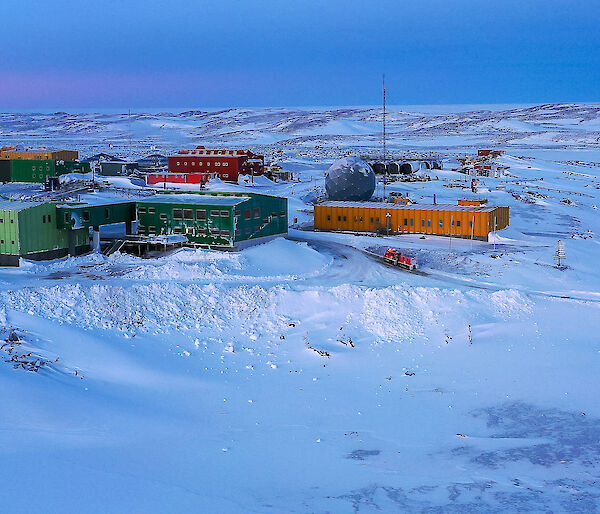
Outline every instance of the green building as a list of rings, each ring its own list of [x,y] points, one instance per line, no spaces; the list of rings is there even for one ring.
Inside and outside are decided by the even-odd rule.
[[[0,198],[0,265],[19,266],[20,257],[35,260],[41,260],[59,258],[69,254],[76,255],[89,251],[89,231],[85,229],[71,230],[59,228],[57,222],[57,204],[49,202],[42,203],[27,201],[15,201]]]
[[[165,235],[178,234],[185,235],[191,244],[216,247],[242,248],[256,242],[262,242],[271,237],[287,233],[288,225],[288,210],[286,198],[247,192],[171,192],[153,196],[137,202],[138,234],[145,235]]]
[[[29,182],[44,183],[47,177],[52,176],[56,176],[68,173],[87,173],[91,171],[90,164],[77,161],[34,160],[32,159],[13,159],[11,160],[0,160],[0,182]]]

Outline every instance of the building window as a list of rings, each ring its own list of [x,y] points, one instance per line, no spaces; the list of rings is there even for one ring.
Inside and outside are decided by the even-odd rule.
[[[83,221],[85,222],[89,222],[90,220],[90,215],[89,211],[85,210],[83,212]]]
[[[166,220],[167,218],[167,214],[165,213],[160,213],[160,215],[159,215],[161,220]]]
[[[219,234],[220,230],[217,228],[211,228],[210,231],[213,234]]]
[[[282,211],[284,210],[280,211],[280,215],[281,217],[285,217],[286,215],[286,211]]]
[[[229,211],[223,210],[220,213],[221,217],[229,217]]]
[[[183,210],[181,209],[173,209],[173,218],[176,219],[182,219],[183,217]]]
[[[149,233],[154,233],[152,234],[156,233],[156,226],[149,226],[148,229]]]
[[[177,165],[178,166],[180,166],[180,162],[178,160]]]
[[[370,223],[373,224],[374,223],[374,219],[372,216],[370,219]]]
[[[244,212],[244,218],[247,220],[251,219],[251,211],[250,209],[246,209]]]
[[[222,164],[219,162],[215,162],[214,164],[215,166],[219,166]]]
[[[110,210],[109,208],[105,208],[105,217],[107,220],[110,216]]]
[[[205,220],[206,218],[206,211],[204,210],[196,210],[196,214],[197,220]]]
[[[439,227],[442,228],[443,226],[443,220],[440,219],[439,222]]]
[[[227,166],[230,164],[227,162],[223,162],[222,164],[223,166]]]
[[[431,227],[431,219],[428,219],[427,222],[427,226],[430,227]]]
[[[347,217],[345,216],[343,216],[343,221],[346,222],[347,221]]]
[[[380,219],[381,218],[377,217],[375,219],[376,224],[379,224],[380,223]]]
[[[473,221],[469,221],[469,227],[472,228],[473,226]]]
[[[461,225],[461,221],[459,220],[458,219],[456,223],[457,227],[460,227]]]
[[[408,225],[408,219],[406,218],[404,218],[403,223],[405,226]]]
[[[188,162],[186,161],[184,161],[184,166],[187,166],[188,164]]]
[[[198,228],[197,230],[198,234],[203,236],[206,235],[206,229],[204,228]]]
[[[338,216],[338,221],[341,221],[341,216]]]
[[[230,231],[228,230],[221,230],[220,233],[222,236],[228,236],[230,235]]]
[[[194,218],[192,209],[184,209],[183,212],[183,218],[187,220],[193,220]]]
[[[51,223],[51,216],[52,215],[48,214],[48,223]]]
[[[258,208],[254,208],[254,217],[255,219],[260,218],[261,214],[260,213],[260,208],[256,207]]]
[[[46,223],[46,215],[43,215],[43,223]]]
[[[422,227],[425,227],[425,220],[423,219],[421,220],[422,224]]]
[[[155,214],[155,208],[153,207],[149,207],[148,210],[148,214]]]
[[[4,219],[2,218],[0,218],[0,223],[4,223]]]
[[[229,178],[229,174],[222,174],[223,178]]]
[[[144,207],[139,207],[138,210],[138,214],[145,214],[146,212],[146,208]]]
[[[241,215],[241,211],[237,210],[235,212],[235,216],[239,217]]]
[[[329,215],[327,215],[327,221],[331,221],[331,216]]]
[[[2,238],[0,241],[0,244],[4,244],[5,242]]]
[[[414,220],[412,217],[410,220],[410,226],[414,226]]]
[[[181,234],[182,232],[182,228],[180,226],[177,226],[173,227],[173,233],[177,234]]]
[[[219,215],[219,211],[215,210],[211,210],[210,212],[210,216],[213,217],[218,217]]]

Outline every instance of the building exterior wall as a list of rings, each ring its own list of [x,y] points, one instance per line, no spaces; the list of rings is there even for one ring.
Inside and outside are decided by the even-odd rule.
[[[243,156],[215,155],[192,156],[188,155],[177,155],[168,157],[169,169],[170,173],[216,173],[218,177],[225,181],[237,182],[239,175],[244,168],[243,164],[247,158]]]
[[[185,235],[191,243],[212,245],[233,246],[238,242],[287,233],[288,226],[287,199],[273,196],[248,193],[225,193],[207,192],[206,194],[192,193],[198,196],[198,200],[184,204],[176,201],[172,203],[162,202],[152,202],[152,198],[138,203],[137,208],[139,222],[138,233],[146,235],[179,234]],[[225,206],[211,203],[208,197],[205,201],[203,197],[216,195],[220,196],[247,197],[234,206]],[[190,211],[186,220],[184,209]],[[199,216],[198,211],[203,212]]]
[[[120,202],[116,203],[95,205],[79,205],[77,204],[57,207],[57,220],[59,228],[85,228],[127,222],[131,222],[136,220],[135,202]]]
[[[181,203],[177,202],[170,203],[158,201],[154,202],[150,201],[139,202],[137,206],[138,224],[138,234],[147,235],[167,235],[178,234],[185,235],[190,243],[213,245],[233,246],[234,236],[233,213],[234,207],[214,204],[203,202],[200,197],[198,202]]]
[[[43,183],[48,176],[55,176],[55,161],[51,159],[37,160],[30,159],[26,160],[10,160],[11,174],[11,182],[34,182]]]
[[[89,162],[71,161],[66,161],[58,160],[55,165],[55,169],[56,175],[60,175],[70,173],[91,173],[91,166]]]
[[[0,210],[0,254],[11,255],[19,255],[18,220],[18,211],[10,210]]]
[[[0,160],[0,182],[11,182],[11,161],[9,160],[4,159]]]
[[[9,149],[9,150],[0,150],[0,159],[31,160],[57,160],[74,161],[78,159],[79,155],[78,151],[65,150],[51,151],[45,149],[21,150]]]
[[[391,208],[384,205],[375,207],[371,206],[333,206],[325,204],[314,206],[314,228],[318,230],[338,230],[375,232],[388,230],[395,233],[418,233],[436,235],[482,239],[487,240],[489,232],[493,230],[495,217],[497,230],[508,227],[508,207],[496,207],[489,213],[489,209],[475,210],[440,210],[438,206],[429,206],[424,205],[420,208]]]
[[[211,177],[215,176],[215,174],[209,173],[160,173],[152,174],[153,173],[146,175],[146,183],[150,185],[165,183],[179,183],[202,184],[207,183]]]
[[[57,251],[67,251],[69,246],[69,231],[57,227],[57,214],[56,203],[41,203],[41,204],[19,210],[0,210],[0,254],[11,255],[30,256],[36,254],[50,254]],[[84,247],[89,244],[88,230],[84,229],[75,231],[75,243],[77,247]]]

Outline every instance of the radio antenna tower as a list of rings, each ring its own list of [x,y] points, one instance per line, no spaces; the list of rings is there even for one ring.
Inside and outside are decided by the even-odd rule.
[[[383,104],[383,135],[382,139],[383,147],[383,160],[385,164],[386,158],[386,97],[385,78],[385,74],[383,74],[382,79]]]

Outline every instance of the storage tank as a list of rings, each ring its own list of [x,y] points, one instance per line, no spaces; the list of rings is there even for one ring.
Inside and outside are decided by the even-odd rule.
[[[396,175],[400,173],[400,164],[396,162],[392,162],[388,164],[388,173]]]
[[[381,162],[375,162],[371,164],[371,167],[376,175],[383,175],[387,173],[387,167],[385,163]]]
[[[408,175],[419,171],[420,169],[420,162],[414,161],[405,161],[400,167],[400,173]]]
[[[325,174],[325,185],[328,198],[335,201],[365,201],[370,199],[375,189],[376,183],[375,175],[373,171],[364,161],[357,157],[347,157],[334,162]]]

